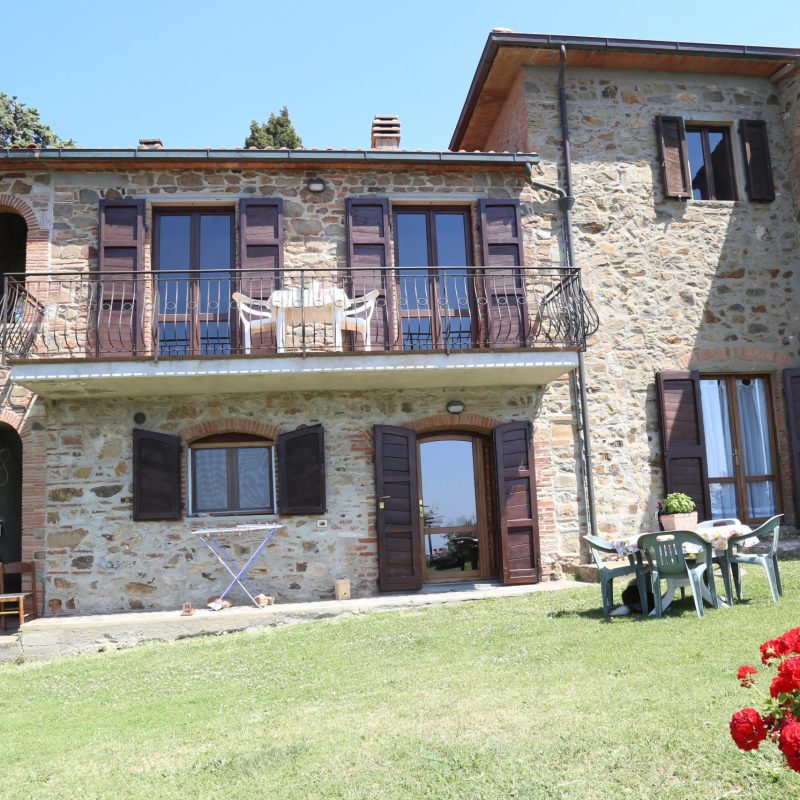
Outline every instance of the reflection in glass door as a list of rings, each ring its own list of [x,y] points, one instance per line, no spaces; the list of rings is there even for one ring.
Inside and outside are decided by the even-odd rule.
[[[230,319],[231,296],[234,289],[231,271],[233,264],[233,212],[226,210],[157,211],[155,218],[155,269],[160,272],[158,283],[159,327],[159,347],[161,356],[230,354],[233,346]]]
[[[469,227],[469,214],[467,210],[397,209],[395,215],[399,320],[402,348],[408,350],[463,349],[473,347],[473,293],[468,267],[471,263]]]
[[[769,383],[766,377],[731,376],[701,378],[701,391],[712,518],[734,517],[747,522],[762,520],[775,514],[777,507],[777,478],[774,455],[772,423],[769,400]]]
[[[436,437],[419,443],[423,521],[423,554],[426,580],[460,580],[466,578],[486,577],[490,574],[487,529],[485,522],[482,456],[479,442],[469,437]]]

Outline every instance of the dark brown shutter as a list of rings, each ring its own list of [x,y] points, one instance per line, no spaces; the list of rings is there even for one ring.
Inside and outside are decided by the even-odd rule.
[[[133,429],[133,520],[171,520],[181,518],[181,439],[176,436],[138,429]]]
[[[692,198],[691,177],[684,121],[682,117],[672,116],[656,116],[656,123],[657,136],[664,184],[664,193],[667,197],[682,198]]]
[[[360,297],[375,289],[380,292],[371,322],[371,350],[387,350],[394,338],[390,333],[392,329],[392,289],[387,280],[387,269],[390,263],[390,233],[388,200],[384,198],[348,198],[345,203],[348,264],[350,271],[350,290],[352,298]],[[364,343],[360,335],[352,334],[351,342],[354,349],[363,349]]]
[[[710,519],[711,508],[709,492],[699,373],[695,371],[669,372],[657,372],[657,389],[659,401],[664,469],[665,494],[681,492],[690,496],[695,502],[699,521]]]
[[[739,129],[743,148],[746,176],[747,180],[746,185],[748,196],[751,201],[763,201],[768,202],[775,199],[774,184],[768,142],[766,121],[761,120],[741,120]]]
[[[283,203],[281,198],[240,199],[240,263],[243,271],[239,291],[248,297],[260,300],[267,300],[274,289],[280,288],[283,268]],[[276,351],[276,341],[273,327],[252,333],[251,353],[255,354]]]
[[[379,584],[382,591],[416,590],[421,587],[421,548],[420,501],[418,483],[416,434],[408,429],[379,425],[374,427],[375,451],[378,552],[379,556]]]
[[[800,526],[800,369],[788,369],[783,371],[788,444],[792,466],[792,483],[795,505],[795,527]]]
[[[500,527],[500,542],[503,583],[508,584],[524,584],[538,582],[541,576],[540,569],[538,518],[535,479],[535,465],[532,438],[532,425],[529,420],[498,425],[492,432]]]
[[[520,206],[519,200],[493,200],[481,199],[479,205],[483,264],[485,268],[483,286],[488,318],[483,322],[489,347],[517,347],[526,340],[528,325],[528,314],[522,276],[524,261]]]
[[[313,425],[279,435],[277,439],[278,463],[279,504],[280,514],[323,514],[326,510],[325,455],[324,430],[322,425]]]
[[[93,329],[90,338],[94,355],[130,356],[145,348],[142,334],[144,327],[140,314],[143,308],[144,281],[138,278],[143,269],[145,201],[141,200],[101,200],[99,205],[98,280],[96,286],[96,296],[92,305]]]

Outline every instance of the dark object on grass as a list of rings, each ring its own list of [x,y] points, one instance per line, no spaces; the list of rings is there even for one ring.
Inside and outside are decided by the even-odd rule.
[[[624,589],[621,596],[623,604],[629,608],[632,613],[641,613],[642,609],[638,588],[635,580],[632,580]],[[647,602],[650,609],[654,608],[654,597],[651,589],[648,585],[647,594]]]

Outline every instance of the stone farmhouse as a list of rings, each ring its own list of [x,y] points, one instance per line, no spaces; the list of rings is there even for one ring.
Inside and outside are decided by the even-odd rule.
[[[355,596],[421,589],[432,582],[492,580],[515,584],[551,580],[584,560],[581,535],[655,529],[656,502],[669,490],[691,494],[702,518],[735,516],[750,524],[781,512],[788,527],[800,521],[800,50],[491,32],[447,151],[411,152],[401,149],[398,119],[375,117],[369,150],[173,149],[151,139],[132,149],[0,149],[0,268],[3,274],[0,439],[0,558],[35,562],[41,614],[66,614],[203,605],[227,575],[196,540],[197,529],[277,522],[283,526],[250,576],[280,601],[331,598],[335,580],[349,577]],[[227,541],[234,559],[244,560],[260,537],[232,532]]]

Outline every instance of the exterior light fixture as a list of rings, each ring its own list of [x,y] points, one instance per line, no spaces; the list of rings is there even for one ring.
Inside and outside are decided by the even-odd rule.
[[[307,182],[307,187],[310,192],[315,193],[320,193],[324,191],[326,187],[326,182],[321,177],[310,178]]]
[[[459,400],[452,400],[447,402],[446,407],[447,412],[451,414],[459,414],[463,412],[465,408],[465,406],[463,402]]]

